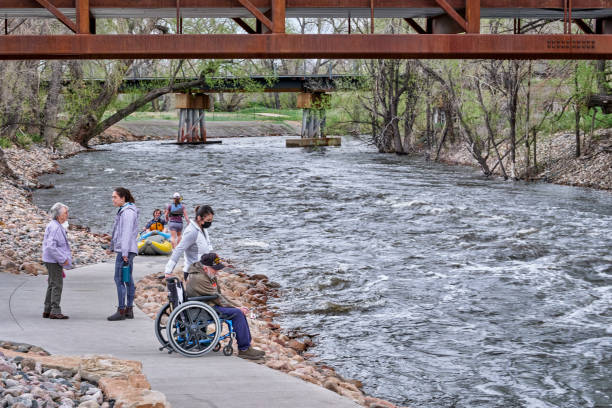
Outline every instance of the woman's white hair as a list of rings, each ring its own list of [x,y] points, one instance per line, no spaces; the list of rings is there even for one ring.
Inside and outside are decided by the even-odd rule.
[[[52,219],[55,220],[62,212],[62,208],[65,208],[67,212],[70,208],[64,204],[60,202],[56,202],[50,209],[49,212]]]

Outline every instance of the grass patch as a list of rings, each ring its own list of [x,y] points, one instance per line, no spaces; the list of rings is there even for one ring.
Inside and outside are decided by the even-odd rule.
[[[8,138],[4,137],[0,137],[0,147],[4,149],[12,147],[12,143],[11,142]]]
[[[278,110],[274,109],[258,107],[252,107],[233,112],[206,112],[206,121],[269,121],[281,123],[285,121],[301,121],[302,117],[302,109],[282,109]],[[178,114],[175,110],[170,112],[135,112],[128,116],[124,121],[160,120],[178,120]],[[108,117],[115,112],[110,111],[105,113],[104,118]]]

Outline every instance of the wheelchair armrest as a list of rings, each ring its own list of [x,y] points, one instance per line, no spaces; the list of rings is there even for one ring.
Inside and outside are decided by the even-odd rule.
[[[190,301],[196,301],[205,302],[219,298],[218,297],[217,293],[212,295],[206,295],[202,296],[190,297],[186,300]]]

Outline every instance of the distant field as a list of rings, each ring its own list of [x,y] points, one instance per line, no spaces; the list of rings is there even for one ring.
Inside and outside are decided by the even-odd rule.
[[[235,112],[206,112],[206,121],[252,121],[256,120],[277,122],[294,121],[301,121],[302,117],[302,109],[283,109],[279,110],[260,108],[250,108]],[[123,121],[138,121],[150,119],[161,120],[178,120],[178,113],[175,111],[168,112],[134,112]],[[113,114],[110,111],[108,115]]]

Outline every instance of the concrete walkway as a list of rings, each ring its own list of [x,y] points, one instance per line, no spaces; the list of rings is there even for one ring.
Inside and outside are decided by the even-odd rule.
[[[153,389],[164,393],[174,408],[209,407],[291,407],[359,407],[354,402],[328,390],[258,364],[235,357],[226,357],[219,353],[211,353],[194,359],[158,351],[159,344],[154,333],[154,321],[135,307],[135,320],[109,322],[105,318],[112,313],[117,303],[112,264],[106,263],[79,268],[67,272],[62,297],[62,312],[70,316],[70,320],[50,320],[41,318],[47,282],[46,276],[13,275],[0,273],[0,340],[23,342],[39,346],[53,354],[71,355],[106,354],[121,358],[141,361],[146,375]],[[147,274],[162,270],[166,257],[136,257],[135,274],[136,281]]]

